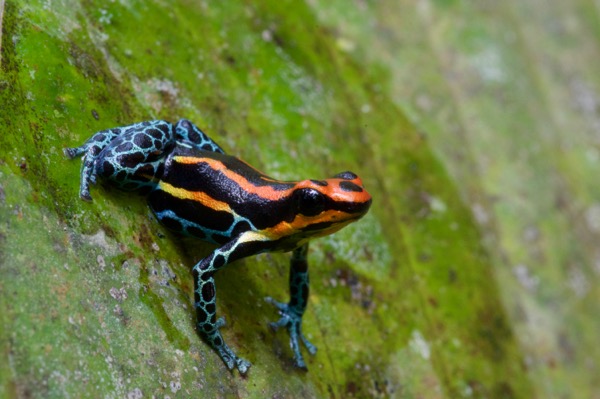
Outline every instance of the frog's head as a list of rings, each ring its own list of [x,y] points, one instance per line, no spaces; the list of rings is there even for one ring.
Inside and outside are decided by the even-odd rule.
[[[329,179],[321,180],[305,180],[297,183],[291,196],[294,218],[289,225],[294,230],[295,234],[305,237],[311,237],[328,235],[340,229],[350,223],[359,219],[367,213],[372,201],[370,194],[364,189],[361,179],[351,171],[340,173]]]

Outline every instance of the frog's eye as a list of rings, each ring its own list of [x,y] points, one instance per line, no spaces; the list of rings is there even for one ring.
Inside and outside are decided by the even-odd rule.
[[[296,206],[297,212],[306,216],[314,216],[320,214],[324,210],[325,206],[325,200],[322,194],[316,190],[311,188],[302,188],[304,189],[297,190],[294,195],[295,196]]]

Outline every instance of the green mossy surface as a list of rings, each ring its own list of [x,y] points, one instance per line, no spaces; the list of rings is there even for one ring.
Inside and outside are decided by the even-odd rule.
[[[173,1],[0,1],[2,21],[0,99],[0,397],[172,397],[220,397],[577,398],[599,395],[597,331],[600,221],[600,194],[598,189],[600,80],[592,65],[598,65],[599,13],[585,1],[539,5],[534,1],[474,5],[458,1],[391,2],[293,1],[233,2]],[[99,185],[92,188],[93,203],[78,199],[79,163],[65,159],[61,148],[80,144],[95,131],[157,117],[173,121],[185,117],[195,122],[228,151],[278,179],[323,178],[348,169],[359,174],[375,200],[369,214],[358,223],[310,245],[311,299],[304,323],[305,334],[320,350],[307,360],[309,372],[294,370],[286,332],[272,333],[266,324],[278,315],[262,298],[287,299],[288,254],[266,254],[234,263],[217,275],[218,313],[228,320],[222,334],[239,355],[254,363],[246,378],[230,372],[195,333],[190,267],[211,250],[210,244],[174,237],[156,223],[142,198]]]

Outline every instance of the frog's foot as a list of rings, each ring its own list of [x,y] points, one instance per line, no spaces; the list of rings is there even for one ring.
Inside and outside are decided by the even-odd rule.
[[[68,157],[69,159],[73,159],[81,155],[85,152],[86,147],[84,144],[83,146],[72,148],[64,148],[63,151],[64,155]]]
[[[281,327],[286,327],[290,335],[290,345],[293,352],[295,365],[299,368],[307,370],[306,365],[300,350],[299,341],[300,339],[311,355],[316,354],[317,348],[306,339],[301,330],[302,315],[295,311],[289,304],[276,301],[269,297],[264,300],[278,308],[281,318],[276,322],[269,323],[270,327],[275,331]]]
[[[199,322],[198,328],[202,335],[213,349],[215,349],[230,371],[235,367],[238,369],[241,374],[246,374],[251,365],[249,361],[239,357],[232,351],[224,341],[219,331],[219,328],[225,325],[225,318],[219,318],[210,331],[206,331],[207,326]]]
[[[80,190],[79,194],[80,198],[86,201],[91,201],[92,199],[89,190],[89,184],[96,184],[96,171],[94,166],[94,162],[96,157],[96,153],[100,151],[98,148],[92,149],[90,154],[90,147],[87,143],[79,147],[69,148],[64,148],[63,152],[69,159],[73,159],[79,156],[84,156],[83,166],[82,168],[80,180]]]

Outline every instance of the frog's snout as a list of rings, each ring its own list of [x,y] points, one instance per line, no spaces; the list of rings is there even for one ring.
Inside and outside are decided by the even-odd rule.
[[[364,186],[362,181],[359,176],[354,173],[350,171],[347,171],[336,174],[333,178],[341,179],[340,186],[344,191],[363,192],[364,190]]]
[[[349,171],[345,171],[334,176],[334,178],[339,179],[339,189],[336,197],[340,200],[352,204],[352,212],[357,213],[362,215],[366,214],[371,205],[372,199],[371,195],[365,190],[362,180],[354,173]]]

